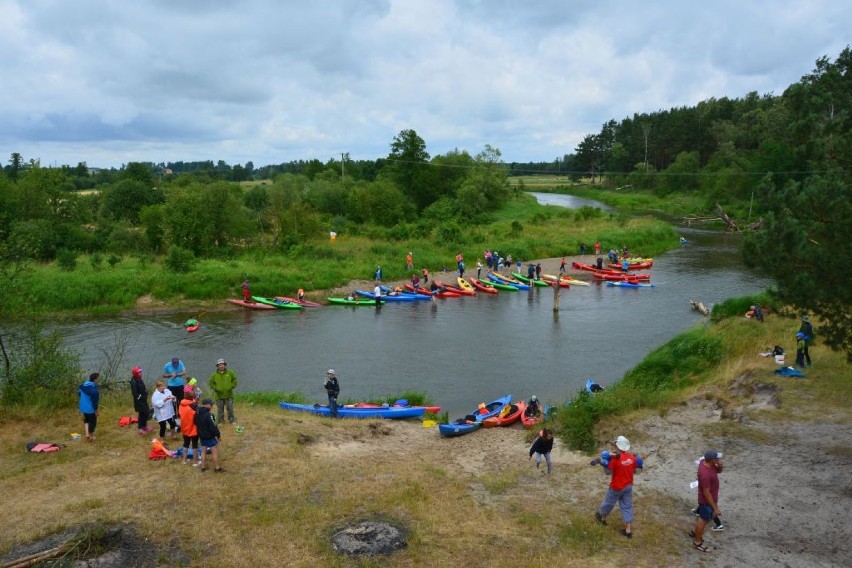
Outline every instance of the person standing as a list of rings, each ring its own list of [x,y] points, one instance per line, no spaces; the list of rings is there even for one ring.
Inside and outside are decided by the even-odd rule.
[[[805,335],[801,332],[796,333],[796,366],[800,368],[805,368],[805,355],[807,347],[807,343],[805,339]]]
[[[191,461],[190,450],[190,445],[194,454],[194,460],[193,467],[201,466],[201,456],[199,452],[199,443],[198,430],[194,420],[197,412],[197,408],[195,393],[190,391],[186,393],[181,403],[179,410],[179,414],[182,425],[183,445],[183,463],[187,464]]]
[[[566,258],[562,257],[560,264],[559,270],[559,274],[565,274],[566,270]]]
[[[541,274],[542,268],[540,263],[537,263],[535,269],[535,280],[540,280],[541,278]]]
[[[707,450],[704,455],[704,459],[699,462],[697,477],[698,481],[698,516],[694,530],[689,533],[693,538],[693,547],[700,552],[710,552],[709,548],[704,545],[703,534],[706,524],[715,517],[719,517],[721,513],[718,507],[718,498],[719,486],[718,473],[722,471],[723,467],[721,460],[722,454],[714,450]]]
[[[411,284],[412,288],[416,291],[420,286],[420,280],[419,276],[415,273],[414,275],[413,273],[411,280]]]
[[[333,418],[338,418],[338,406],[337,402],[340,390],[340,388],[338,380],[333,369],[329,369],[327,372],[327,376],[324,383],[324,387],[327,393],[330,412],[330,416]]]
[[[153,428],[147,425],[151,410],[148,404],[148,392],[142,376],[143,371],[141,367],[137,366],[132,368],[131,373],[130,386],[134,407],[137,413],[138,427],[138,433],[141,435],[148,434]]]
[[[229,423],[235,422],[233,399],[233,393],[238,383],[238,377],[233,371],[227,368],[227,364],[225,360],[221,358],[216,361],[216,370],[211,376],[209,380],[209,386],[216,399],[217,413],[217,422],[222,423],[224,419],[224,410],[227,409]]]
[[[579,246],[581,258],[585,256],[586,247],[585,242],[581,242]]]
[[[99,377],[99,373],[93,371],[90,375],[88,380],[82,383],[78,389],[79,403],[79,412],[83,415],[84,429],[86,440],[90,442],[95,442],[95,432],[97,424],[99,401],[100,396],[97,384]]]
[[[541,459],[544,457],[547,467],[547,474],[550,475],[552,470],[552,464],[550,454],[552,450],[554,438],[550,429],[544,428],[539,433],[537,437],[534,441],[529,450],[529,460],[535,453],[536,459],[536,469],[540,468]]]
[[[380,264],[374,274],[376,282],[381,282],[382,278],[382,269]]]
[[[378,308],[381,304],[382,290],[377,280],[377,283],[374,289],[374,297],[376,305]]]
[[[409,251],[406,257],[406,270],[411,270],[414,268],[413,261],[413,252]]]
[[[157,381],[155,385],[155,390],[152,396],[152,405],[154,408],[154,418],[159,424],[159,437],[162,438],[167,434],[166,427],[168,424],[169,428],[168,435],[171,436],[178,431],[175,419],[174,401],[175,397],[170,389],[166,388],[166,384],[161,381]]]
[[[304,302],[305,298],[305,292],[303,288],[299,288],[297,292],[297,299],[299,303]]]
[[[809,368],[811,365],[811,359],[809,353],[809,344],[813,338],[814,331],[808,315],[804,314],[802,317],[802,323],[798,331],[804,335],[804,360]]]
[[[481,273],[483,266],[481,262],[482,261],[477,260],[477,280],[481,280]]]
[[[174,403],[175,412],[176,414],[182,399],[186,384],[185,381],[186,374],[185,364],[178,357],[174,357],[164,365],[162,376],[166,381],[167,386],[175,398]]]
[[[425,284],[429,282],[429,272],[428,268],[423,267],[422,271],[424,283]]]
[[[604,499],[595,515],[597,522],[606,526],[606,518],[614,507],[618,503],[625,526],[621,533],[628,538],[632,538],[632,523],[634,519],[632,497],[633,482],[635,469],[644,467],[641,458],[630,453],[630,442],[625,436],[619,436],[613,442],[618,450],[616,454],[610,455],[606,467],[612,474],[611,482]]]
[[[195,416],[195,422],[201,446],[198,451],[201,456],[201,471],[207,471],[206,460],[206,449],[210,450],[215,472],[220,473],[225,471],[219,465],[218,446],[221,441],[221,434],[216,422],[214,421],[211,410],[214,402],[210,399],[204,399]]]
[[[594,244],[594,252],[596,256],[601,256],[601,244],[598,240]]]
[[[250,282],[247,276],[242,283],[241,288],[244,302],[252,302],[251,297],[250,286]]]

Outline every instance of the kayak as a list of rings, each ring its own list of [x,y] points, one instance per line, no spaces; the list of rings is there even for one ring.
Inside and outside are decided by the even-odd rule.
[[[518,421],[526,408],[526,404],[523,400],[518,402],[508,405],[509,409],[508,414],[502,417],[499,415],[483,420],[483,425],[485,428],[496,427],[501,427],[508,426]]]
[[[616,274],[623,274],[623,271],[619,270],[615,270],[607,268],[603,268],[599,269],[595,266],[581,263],[574,261],[572,263],[572,267],[577,270],[589,271],[594,273],[599,272],[609,273]]]
[[[397,294],[395,295],[382,295],[380,300],[387,302],[411,302],[419,300],[428,300],[428,298],[419,294]],[[355,292],[357,295],[375,300],[375,296],[373,293],[362,290],[356,289]]]
[[[459,287],[436,280],[436,284],[443,287],[447,291],[452,292],[458,295],[471,296],[475,296],[476,294],[475,290],[473,291],[469,291]]]
[[[503,280],[498,276],[488,273],[487,277],[491,285],[498,289],[507,291],[516,290],[525,289],[529,289],[528,285],[520,283],[516,284],[511,284],[507,281]]]
[[[375,419],[379,418],[384,419],[417,418],[423,416],[426,407],[370,407],[360,408],[341,406],[338,409],[338,416],[342,418]],[[317,404],[300,404],[284,402],[279,403],[281,409],[300,412],[306,412],[320,416],[330,416],[331,412],[329,406]]]
[[[654,262],[650,261],[632,262],[628,261],[628,269],[644,269],[651,268]],[[613,269],[623,269],[623,265],[616,263],[610,263],[610,267]]]
[[[395,401],[392,405],[366,402],[361,402],[350,405],[345,405],[346,408],[423,408],[426,413],[437,414],[441,411],[441,407],[435,405],[429,406],[413,405],[409,405],[407,399],[402,399]]]
[[[590,286],[590,283],[585,281],[572,278],[565,276],[561,276],[557,278],[557,276],[548,274],[542,274],[542,279],[550,285],[558,281],[561,287],[566,287],[578,285],[581,286]]]
[[[470,281],[476,290],[492,294],[498,294],[498,290],[489,283],[484,283],[474,278],[470,278]]]
[[[531,283],[536,286],[545,287],[549,285],[541,279],[534,279],[530,280],[527,276],[522,275],[521,273],[515,272],[511,272],[512,276],[517,280],[521,282],[529,285]]]
[[[655,287],[655,284],[651,283],[641,283],[637,281],[631,281],[619,281],[618,282],[608,281],[606,283],[607,286],[615,287],[632,288],[646,288]]]
[[[463,435],[471,432],[481,427],[483,421],[499,414],[503,407],[511,403],[512,395],[508,395],[489,403],[482,405],[484,408],[478,408],[468,415],[448,424],[439,424],[439,433],[446,437]]]
[[[277,299],[256,296],[252,296],[252,299],[256,302],[276,307],[282,309],[302,309],[302,306],[299,304]]]
[[[623,273],[621,274],[605,272],[593,272],[592,274],[594,278],[606,281],[620,281],[637,282],[641,280],[644,281],[650,280],[650,275],[646,273]]]
[[[242,300],[240,299],[226,299],[227,302],[250,309],[263,310],[272,310],[277,309],[273,306],[256,302]]]
[[[606,388],[590,379],[588,379],[585,385],[585,389],[588,393],[593,394],[604,391]]]
[[[300,300],[293,298],[277,296],[273,299],[298,304],[304,307],[322,307],[322,304],[315,302],[307,300]]]
[[[457,277],[457,281],[460,288],[469,292],[476,292],[476,289],[467,281],[463,278],[461,277]]]
[[[185,326],[187,332],[195,332],[200,327],[200,323],[195,319],[190,319],[185,322],[184,326]]]
[[[499,274],[493,273],[488,273],[488,278],[493,281],[497,280],[495,281],[517,287],[519,289],[526,290],[530,289],[530,286],[521,282],[513,277],[509,277],[503,276]]]
[[[419,287],[415,288],[410,284],[408,283],[403,286],[409,292],[420,294],[426,296],[430,296],[432,295],[431,291],[423,287]]]
[[[544,408],[534,415],[528,415],[525,411],[521,416],[521,421],[524,427],[528,429],[544,421],[545,417],[553,410],[553,406],[545,406]]]
[[[375,306],[376,304],[375,300],[358,299],[350,300],[347,298],[327,298],[327,301],[331,304],[340,305],[361,306],[359,305],[370,306]]]

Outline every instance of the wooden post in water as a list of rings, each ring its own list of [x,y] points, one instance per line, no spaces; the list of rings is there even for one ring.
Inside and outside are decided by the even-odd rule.
[[[559,300],[560,296],[559,293],[561,278],[561,274],[558,274],[556,282],[553,284],[554,290],[553,312],[559,312]]]

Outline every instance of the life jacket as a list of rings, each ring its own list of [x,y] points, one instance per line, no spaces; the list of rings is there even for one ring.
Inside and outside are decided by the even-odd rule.
[[[173,452],[169,451],[162,442],[158,439],[154,439],[152,442],[152,448],[148,455],[149,459],[155,460],[159,460],[173,457],[174,456]]]

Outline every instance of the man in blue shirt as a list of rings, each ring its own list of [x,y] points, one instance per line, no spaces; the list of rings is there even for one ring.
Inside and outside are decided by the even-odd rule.
[[[178,357],[174,357],[164,365],[162,377],[167,380],[167,386],[171,393],[175,397],[173,401],[177,414],[184,392],[186,371],[184,363]]]

